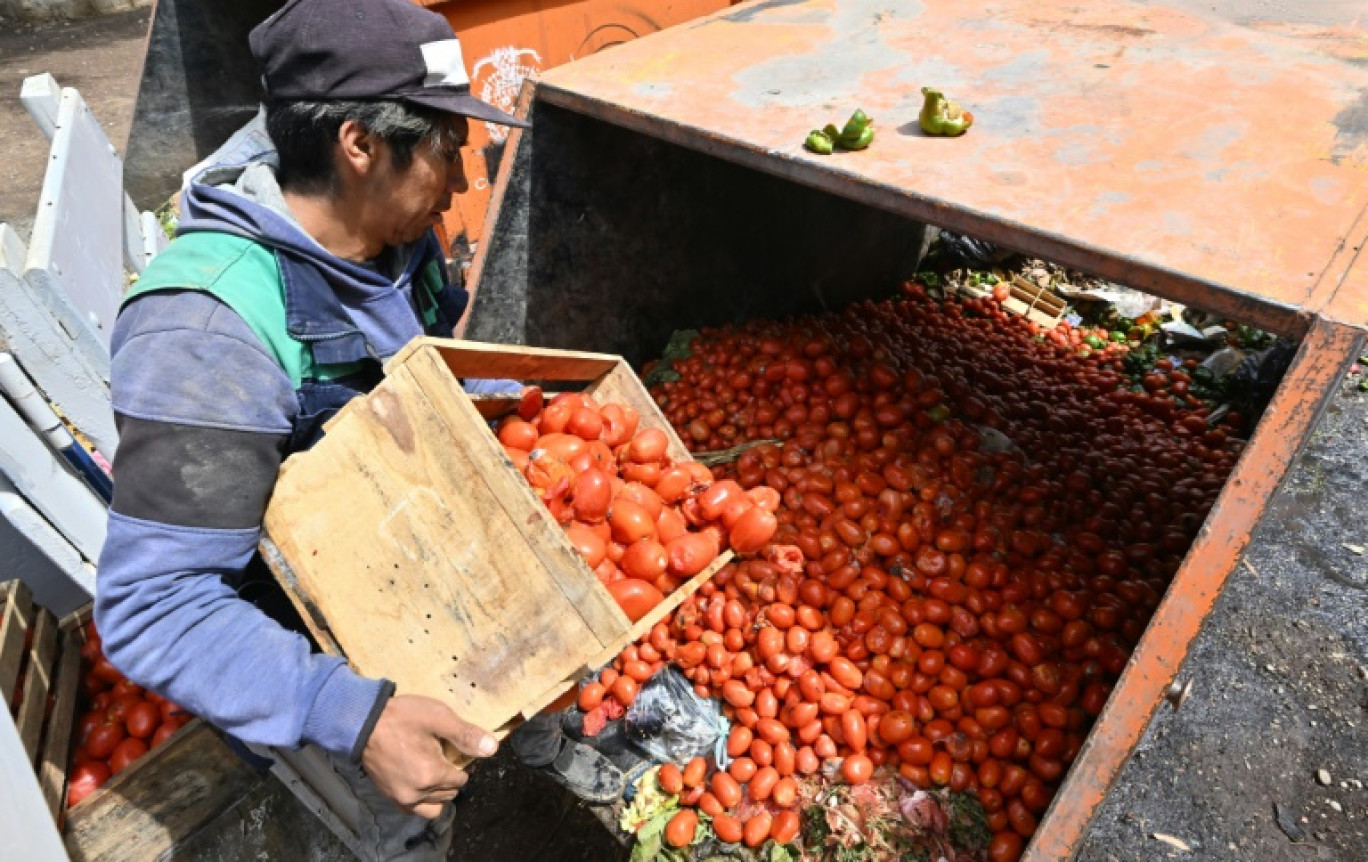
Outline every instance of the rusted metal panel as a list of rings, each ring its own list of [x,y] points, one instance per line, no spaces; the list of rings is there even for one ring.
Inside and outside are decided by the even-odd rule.
[[[667,4],[641,0],[580,0],[576,2],[537,0],[461,0],[457,2],[415,1],[444,15],[460,37],[474,95],[511,112],[524,80],[541,72],[726,7],[730,0],[673,0]],[[509,130],[488,123],[475,123],[464,155],[470,190],[457,197],[443,224],[457,257],[468,257],[482,233],[496,171]]]
[[[1101,802],[1162,701],[1163,696],[1245,548],[1268,503],[1348,367],[1358,355],[1364,336],[1359,329],[1319,319],[1304,338],[1297,356],[1168,591],[1088,739],[1045,816],[1026,856],[1031,860],[1054,860],[1072,856]]]
[[[1310,318],[1300,314],[1368,200],[1368,28],[1351,21],[1331,27],[1233,23],[1208,13],[1112,0],[1080,6],[1067,0],[1004,0],[988,8],[945,0],[894,4],[870,0],[758,0],[552,71],[541,78],[539,99],[930,223],[976,234],[1166,296],[1288,333],[1304,333]],[[800,147],[809,129],[842,120],[857,106],[876,118],[879,135],[867,151],[822,157]],[[917,126],[923,84],[940,87],[976,114],[975,126],[961,139],[927,138]]]

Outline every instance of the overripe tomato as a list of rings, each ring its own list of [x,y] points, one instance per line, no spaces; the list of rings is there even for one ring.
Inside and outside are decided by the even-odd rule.
[[[774,537],[778,527],[777,519],[773,513],[757,505],[752,505],[737,520],[731,528],[729,537],[731,546],[737,553],[748,554],[758,552]]]
[[[687,533],[670,542],[666,547],[668,558],[668,571],[672,574],[683,578],[691,577],[701,572],[717,558],[718,550],[715,543],[702,533]]]
[[[653,584],[634,578],[627,578],[608,585],[609,592],[631,622],[638,621],[663,601],[663,595]]]
[[[655,533],[655,521],[646,508],[639,504],[626,499],[618,498],[612,502],[608,517],[613,538],[626,546],[640,540],[653,537]]]
[[[685,807],[672,817],[665,829],[666,842],[672,847],[681,848],[688,846],[693,842],[696,836],[698,824],[698,814],[691,809]]]
[[[510,418],[501,423],[498,434],[499,441],[507,447],[529,452],[534,448],[539,435],[535,426],[521,418]]]

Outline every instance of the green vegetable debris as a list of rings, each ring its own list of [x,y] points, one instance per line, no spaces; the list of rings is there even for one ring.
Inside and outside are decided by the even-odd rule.
[[[921,128],[927,135],[953,137],[962,135],[972,126],[974,119],[972,113],[963,110],[958,103],[948,100],[940,90],[923,86],[924,103],[919,118]]]
[[[811,131],[804,142],[804,147],[812,152],[823,155],[829,155],[837,149],[856,151],[865,149],[872,143],[875,134],[873,122],[861,109],[857,109],[840,130],[833,124],[827,124],[823,129]]]

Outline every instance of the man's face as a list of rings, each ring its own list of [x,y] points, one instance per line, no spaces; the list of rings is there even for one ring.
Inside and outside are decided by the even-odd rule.
[[[442,152],[435,152],[428,141],[420,141],[414,148],[412,161],[404,168],[397,170],[389,152],[376,152],[375,169],[366,176],[366,232],[386,246],[395,246],[416,241],[441,221],[443,213],[451,207],[453,195],[465,192],[468,188],[460,149],[468,138],[468,120],[454,115],[450,118],[452,130],[447,137],[448,144]],[[384,142],[377,142],[381,148],[388,149]]]

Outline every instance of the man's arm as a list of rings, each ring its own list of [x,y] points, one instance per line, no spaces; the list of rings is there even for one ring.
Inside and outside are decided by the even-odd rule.
[[[387,682],[359,677],[340,659],[314,653],[305,638],[280,626],[234,592],[235,582],[254,554],[265,506],[277,474],[297,401],[291,382],[240,318],[210,295],[189,291],[150,294],[131,303],[120,317],[114,339],[111,389],[122,442],[115,463],[115,492],[106,544],[100,560],[96,618],[108,658],[134,681],[168,697],[243,740],[291,747],[309,741],[342,755],[359,758],[393,688]]]

